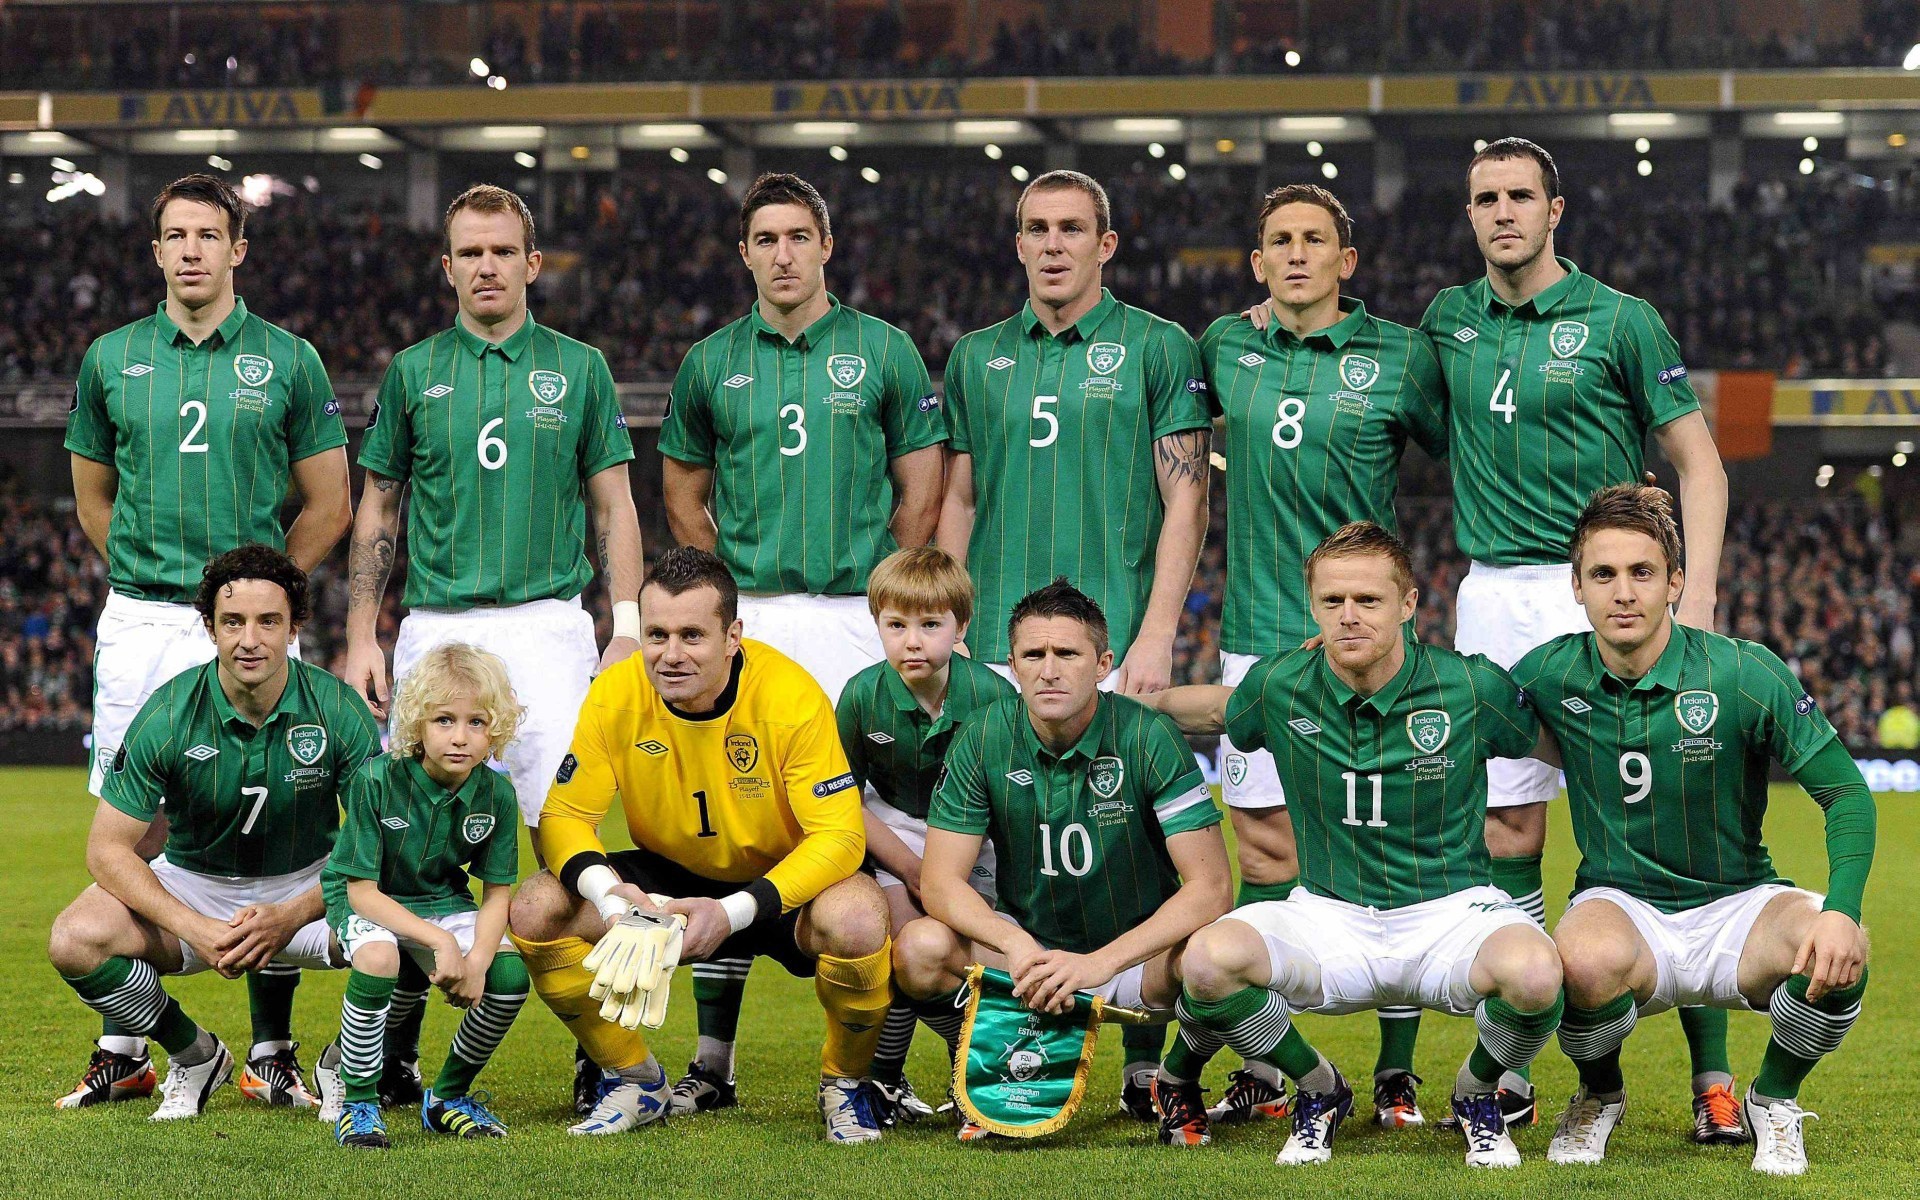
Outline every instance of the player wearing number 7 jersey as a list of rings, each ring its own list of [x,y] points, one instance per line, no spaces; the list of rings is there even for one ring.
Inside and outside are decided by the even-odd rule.
[[[1585,631],[1588,622],[1565,584],[1570,533],[1588,497],[1601,487],[1642,481],[1644,443],[1649,430],[1677,471],[1689,562],[1677,618],[1689,626],[1712,629],[1727,498],[1726,476],[1676,343],[1650,303],[1607,287],[1554,253],[1554,232],[1565,209],[1557,169],[1548,151],[1523,139],[1507,138],[1490,144],[1468,164],[1469,216],[1486,265],[1485,277],[1436,295],[1421,323],[1440,358],[1449,393],[1456,541],[1473,563],[1458,590],[1456,648],[1511,668],[1527,651],[1559,635]],[[1540,862],[1546,831],[1546,803],[1559,792],[1558,774],[1546,764],[1499,759],[1489,764],[1487,835],[1496,881],[1544,923]],[[1705,1119],[1731,1107],[1723,1014],[1683,1012],[1693,1051],[1698,1141],[1738,1140],[1738,1126]],[[1528,1085],[1510,1078],[1512,1111],[1532,1120]]]

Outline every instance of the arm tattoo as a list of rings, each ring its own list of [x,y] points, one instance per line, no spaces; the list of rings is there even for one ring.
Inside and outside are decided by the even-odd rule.
[[[354,538],[350,552],[350,606],[355,608],[365,605],[378,608],[395,560],[396,545],[394,529],[386,527],[374,531],[371,536]]]
[[[401,487],[403,481],[374,475],[370,477],[373,486],[382,493],[389,493]]]
[[[1158,469],[1173,483],[1190,482],[1204,489],[1207,483],[1208,451],[1210,443],[1210,431],[1202,429],[1178,432],[1164,436],[1155,442],[1155,455]]]
[[[597,536],[597,546],[599,559],[602,571],[605,576],[611,577],[612,561],[608,533],[600,532]]]

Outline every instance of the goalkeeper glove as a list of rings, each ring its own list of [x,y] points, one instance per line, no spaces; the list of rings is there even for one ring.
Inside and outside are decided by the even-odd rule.
[[[595,976],[588,995],[602,1001],[601,1017],[631,1030],[643,1023],[656,1028],[664,1021],[672,972],[679,962],[685,917],[643,912],[636,908],[616,920],[582,963]]]

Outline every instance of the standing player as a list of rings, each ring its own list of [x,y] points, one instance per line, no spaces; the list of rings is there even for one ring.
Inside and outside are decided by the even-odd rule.
[[[89,540],[108,563],[110,589],[97,629],[89,791],[97,797],[130,723],[157,686],[215,654],[193,602],[202,567],[213,557],[250,541],[284,548],[303,571],[323,561],[351,522],[344,428],[326,371],[311,344],[253,315],[235,293],[234,272],[246,258],[245,204],[226,181],[200,173],[167,184],[152,203],[153,249],[167,292],[158,312],[95,340],[83,360],[67,429],[77,516]],[[254,1030],[240,1085],[244,1095],[273,1104],[311,1105],[291,1038],[291,1010],[299,969],[274,964],[248,975]],[[151,1094],[155,1080],[146,1044],[107,1018],[99,1045],[79,1085],[56,1103],[67,1108]],[[284,534],[279,517],[291,485],[301,509]],[[156,852],[166,827],[158,817],[143,852]]]
[[[800,662],[836,703],[851,675],[885,657],[864,594],[870,572],[893,548],[925,545],[938,518],[946,428],[923,361],[904,331],[843,305],[827,291],[824,270],[834,248],[827,207],[815,187],[792,174],[766,174],[749,187],[741,205],[739,253],[753,276],[758,299],[750,312],[694,346],[678,372],[660,439],[666,511],[678,542],[719,553],[742,587],[740,614],[748,634]],[[749,962],[717,959],[694,967],[700,1035],[696,1057],[674,1089],[676,1113],[703,1111],[735,1104],[734,1044]]]
[[[1306,593],[1305,561],[1313,548],[1349,521],[1370,520],[1391,531],[1399,461],[1410,439],[1438,460],[1448,453],[1445,388],[1429,341],[1419,332],[1378,318],[1340,292],[1358,264],[1350,217],[1337,196],[1313,184],[1292,184],[1268,192],[1258,218],[1252,268],[1271,293],[1264,330],[1239,313],[1216,320],[1199,342],[1213,411],[1225,421],[1227,473],[1227,568],[1221,639],[1223,684],[1235,687],[1262,656],[1290,650],[1319,632]],[[1225,750],[1223,795],[1233,822],[1242,880],[1238,903],[1283,900],[1296,884],[1299,861],[1272,752],[1241,748],[1229,736]],[[1420,1008],[1388,1005],[1380,1009],[1381,1047],[1373,1075],[1375,1121],[1388,1129],[1422,1124],[1412,1066]],[[1255,1061],[1236,1074],[1213,1119],[1232,1120],[1285,1113],[1280,1076],[1270,1065]]]
[[[921,888],[928,914],[901,932],[897,964],[900,990],[923,1003],[954,1005],[966,967],[974,961],[1009,971],[1016,996],[1038,1011],[1064,1011],[1081,990],[1123,1006],[1168,1010],[1179,993],[1173,959],[1190,934],[1228,910],[1233,891],[1219,814],[1189,749],[1172,722],[1128,698],[1102,694],[1097,685],[1114,668],[1106,621],[1096,602],[1060,579],[1017,602],[1007,632],[1019,693],[978,710],[954,738],[930,810]],[[971,873],[988,841],[995,851],[998,911],[973,888]],[[960,1140],[983,1139],[987,1131],[966,1122]]]
[[[1514,671],[1558,745],[1567,776],[1574,834],[1582,855],[1572,900],[1555,931],[1568,987],[1561,1043],[1579,1070],[1580,1085],[1560,1119],[1547,1156],[1554,1162],[1599,1163],[1626,1106],[1620,1047],[1639,1016],[1686,1004],[1769,1012],[1773,1033],[1742,1107],[1756,1144],[1754,1170],[1794,1176],[1807,1170],[1798,1089],[1818,1060],[1836,1050],[1858,1015],[1867,980],[1867,937],[1859,922],[1877,824],[1873,797],[1845,746],[1791,671],[1767,648],[1677,623],[1668,612],[1683,590],[1679,537],[1665,492],[1628,483],[1601,490],[1580,516],[1571,539],[1574,590],[1592,626],[1589,632],[1563,635],[1527,654]],[[1825,813],[1829,873],[1825,897],[1794,887],[1777,873],[1760,836],[1769,796],[1769,761],[1787,769]]]
[[[873,879],[857,872],[865,846],[859,800],[824,692],[797,664],[767,645],[742,640],[735,583],[725,564],[709,552],[682,546],[660,556],[643,585],[644,655],[601,674],[581,711],[573,742],[548,795],[540,835],[549,870],[526,881],[513,900],[511,926],[538,993],[605,1071],[595,1108],[572,1134],[610,1135],[667,1118],[670,1097],[663,1070],[641,1035],[605,1019],[584,960],[610,926],[664,897],[668,911],[686,915],[683,960],[766,955],[797,976],[811,975],[828,1020],[818,1100],[830,1139],[843,1145],[881,1137],[866,1075],[892,996],[886,903]],[[617,793],[636,849],[608,854],[597,833]]]
[[[974,711],[1013,694],[1013,687],[986,666],[954,651],[966,636],[973,613],[974,588],[964,568],[935,546],[896,551],[874,569],[867,599],[888,659],[855,675],[835,709],[840,735],[854,777],[865,789],[865,824],[868,856],[888,904],[891,929],[896,936],[907,923],[924,915],[921,878],[931,800],[955,732]],[[885,1105],[883,1119],[917,1120],[933,1111],[913,1093],[903,1071],[917,1021],[916,1005],[902,997],[888,1015],[874,1059],[873,1076]],[[960,1027],[960,1011],[937,1003],[919,1012],[953,1049]],[[994,898],[994,858],[985,847],[968,881],[991,904]]]
[[[1484,278],[1440,292],[1421,321],[1441,360],[1449,390],[1456,540],[1473,562],[1457,595],[1457,650],[1485,654],[1505,668],[1552,637],[1588,629],[1565,584],[1571,530],[1587,498],[1601,486],[1641,481],[1644,443],[1649,430],[1677,471],[1691,570],[1677,618],[1697,628],[1712,628],[1727,500],[1725,472],[1675,342],[1651,304],[1608,288],[1554,253],[1554,233],[1565,207],[1556,166],[1544,148],[1509,137],[1489,145],[1468,164],[1469,216],[1487,268]],[[1540,860],[1546,832],[1546,803],[1559,792],[1558,774],[1544,763],[1498,760],[1489,765],[1488,843],[1496,881],[1543,923]],[[1696,1142],[1743,1141],[1725,1044],[1727,1019],[1719,1010],[1682,1011],[1694,1060]],[[1529,1084],[1509,1079],[1508,1112],[1529,1123],[1535,1119]]]
[[[346,681],[366,697],[376,716],[386,717],[391,689],[375,625],[395,555],[401,501],[409,486],[407,608],[393,652],[394,679],[403,677],[428,649],[453,640],[500,656],[527,715],[505,760],[527,825],[538,823],[541,799],[563,757],[594,670],[625,658],[638,647],[637,589],[643,549],[626,466],[634,453],[606,362],[599,350],[536,323],[528,310],[527,289],[540,273],[532,215],[517,194],[479,184],[458,196],[445,212],[443,270],[459,301],[454,326],[398,353],[389,367],[358,458],[366,473],[352,544]],[[386,1058],[413,1076],[425,982],[404,968]],[[588,511],[612,609],[613,634],[603,656],[596,649],[593,618],[578,599],[594,573],[585,552]],[[593,1087],[592,1072],[576,1070],[576,1098]],[[418,1102],[418,1086],[389,1091],[393,1099]]]
[[[197,1025],[163,989],[158,976],[213,969],[230,978],[273,961],[320,968],[339,966],[323,916],[320,876],[339,826],[339,790],[379,748],[379,734],[363,704],[325,671],[290,658],[290,646],[309,613],[306,577],[288,557],[264,545],[249,543],[207,564],[194,604],[217,651],[213,662],[186,670],[157,688],[131,724],[108,772],[87,844],[88,869],[96,881],[59,915],[52,930],[48,955],[65,982],[94,1010],[138,1038],[153,1037],[171,1057],[156,1120],[191,1119],[232,1075],[234,1060],[219,1038]],[[164,802],[169,818],[163,857],[147,863],[137,849]]]
[[[1491,879],[1484,840],[1486,760],[1530,753],[1539,739],[1538,724],[1507,674],[1487,660],[1408,641],[1404,632],[1417,602],[1408,554],[1396,537],[1370,521],[1338,529],[1308,556],[1306,579],[1323,645],[1267,655],[1237,688],[1183,687],[1152,698],[1192,733],[1232,732],[1236,745],[1271,748],[1301,830],[1302,883],[1287,899],[1244,906],[1194,936],[1185,952],[1180,1041],[1159,1075],[1163,1141],[1191,1146],[1209,1140],[1196,1069],[1185,1064],[1224,1044],[1297,1080],[1292,1132],[1277,1160],[1284,1165],[1326,1161],[1354,1095],[1338,1070],[1290,1025],[1289,1012],[1347,1013],[1390,1003],[1419,1005],[1475,1019],[1479,1040],[1455,1077],[1452,1109],[1466,1137],[1469,1166],[1514,1167],[1520,1163],[1495,1092],[1504,1070],[1526,1066],[1549,1039],[1562,1013],[1560,967],[1551,942]]]

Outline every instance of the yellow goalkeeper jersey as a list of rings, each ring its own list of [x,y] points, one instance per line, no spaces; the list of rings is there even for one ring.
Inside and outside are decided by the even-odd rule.
[[[618,793],[633,843],[706,878],[745,884],[763,877],[777,890],[783,911],[798,907],[858,869],[866,852],[861,797],[839,740],[834,712],[823,690],[803,668],[768,645],[743,639],[728,689],[714,713],[697,717],[676,710],[661,698],[646,674],[639,652],[597,677],[580,712],[571,747],[545,800],[537,833],[548,868],[565,878],[568,861],[579,855],[605,853],[597,831]]]

